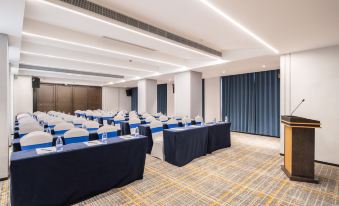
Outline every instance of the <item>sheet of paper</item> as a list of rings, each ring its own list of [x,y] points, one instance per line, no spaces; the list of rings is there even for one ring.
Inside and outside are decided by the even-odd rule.
[[[103,125],[108,125],[108,121],[107,120],[103,120]]]
[[[126,139],[131,139],[136,138],[134,136],[130,135],[126,135],[122,136],[119,136],[119,138]]]
[[[172,128],[172,130],[174,130],[179,131],[187,129],[183,127],[178,127],[176,128]]]
[[[36,149],[36,153],[39,155],[49,153],[56,152],[56,148],[54,147],[46,147],[44,148],[38,148]]]
[[[84,142],[84,144],[88,145],[86,146],[91,146],[98,145],[102,144],[102,142],[98,140],[96,140],[92,141]]]

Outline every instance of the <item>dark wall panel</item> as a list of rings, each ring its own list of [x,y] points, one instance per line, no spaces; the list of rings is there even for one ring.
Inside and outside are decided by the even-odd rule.
[[[158,85],[157,86],[157,112],[162,112],[163,114],[167,114],[167,84],[160,84]]]
[[[73,100],[72,102],[73,91],[72,86],[58,85],[56,85],[56,111],[58,111],[66,113],[73,113]]]
[[[36,98],[37,102],[34,104],[36,105],[35,108],[39,111],[47,112],[48,111],[55,110],[55,86],[52,84],[41,84],[39,89],[34,90],[36,93]]]
[[[51,84],[41,83],[40,88],[34,89],[34,99],[33,97],[34,106],[33,104],[34,111],[40,111],[47,112],[53,110],[72,114],[75,110],[100,109],[102,108],[102,91],[101,87],[80,86],[76,85],[71,85]]]
[[[83,86],[73,86],[73,110],[86,110],[88,108],[87,105],[87,87]]]

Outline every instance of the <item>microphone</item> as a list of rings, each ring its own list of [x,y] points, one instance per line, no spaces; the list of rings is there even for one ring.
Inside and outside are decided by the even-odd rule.
[[[303,102],[305,102],[305,99],[302,99],[301,101],[291,113],[290,116],[292,116],[294,112],[298,109]]]

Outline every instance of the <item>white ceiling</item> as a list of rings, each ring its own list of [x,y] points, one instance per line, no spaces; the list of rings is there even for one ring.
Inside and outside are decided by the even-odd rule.
[[[169,1],[147,0],[99,0],[91,1],[139,20],[222,52],[222,58],[141,30],[56,0],[26,0],[24,15],[17,13],[11,24],[16,24],[17,53],[21,52],[20,63],[39,66],[110,74],[123,75],[124,79],[103,78],[87,76],[67,75],[36,71],[20,70],[19,74],[41,76],[43,81],[53,81],[69,83],[76,82],[83,84],[121,86],[135,86],[138,79],[143,78],[150,78],[165,82],[172,81],[174,73],[189,70],[202,72],[204,78],[279,68],[279,57],[261,42],[266,42],[269,46],[279,51],[280,54],[339,44],[339,1],[335,0],[278,0],[274,1],[264,0],[249,0],[245,1],[229,0],[173,0]],[[24,8],[23,4],[18,5],[6,0],[6,8]],[[203,3],[204,1],[213,5],[220,13]],[[233,22],[226,20],[225,16],[231,18]],[[0,28],[4,26],[1,20]]]

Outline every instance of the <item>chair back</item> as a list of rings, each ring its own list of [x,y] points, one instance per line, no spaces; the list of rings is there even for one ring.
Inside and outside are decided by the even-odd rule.
[[[49,128],[52,129],[56,126],[55,125],[59,124],[60,123],[64,122],[65,121],[60,118],[50,118],[52,119],[48,119],[47,122]]]
[[[89,140],[89,132],[86,130],[82,128],[74,128],[72,129],[71,129],[66,132],[65,131],[64,138],[65,144],[68,144],[80,142],[85,142]]]
[[[202,117],[198,115],[198,116],[195,117],[196,126],[197,125],[201,125],[203,121],[203,118]]]
[[[164,115],[162,115],[159,117],[159,121],[163,122],[167,122],[168,121],[168,117]]]
[[[129,123],[130,129],[131,134],[135,134],[136,130],[139,126],[141,123],[140,119],[136,118],[131,118],[133,119],[129,119]]]
[[[65,135],[63,134],[69,130],[74,128],[74,125],[71,123],[65,122],[61,122],[63,123],[60,123],[56,125],[55,124],[54,131],[55,135]]]
[[[27,150],[46,147],[52,147],[53,137],[51,134],[45,132],[39,131],[34,131],[36,132],[32,132],[24,136],[20,139],[21,150]]]
[[[178,127],[179,125],[178,126],[178,121],[175,119],[171,119],[167,121],[167,124],[169,129]]]
[[[152,137],[153,141],[155,141],[160,138],[163,138],[163,125],[160,121],[154,120],[156,121],[152,121],[150,125],[151,133],[152,133]]]
[[[19,126],[26,123],[37,122],[33,117],[27,117],[23,118],[22,117],[19,121],[18,119]]]
[[[30,117],[31,117],[31,115],[27,113],[22,113],[17,115],[17,119],[18,121],[23,118]]]
[[[119,125],[120,127],[121,121],[124,121],[125,119],[125,117],[121,115],[118,115],[114,117],[114,123],[115,125]]]
[[[100,127],[97,132],[99,137],[99,139],[103,139],[102,138],[103,133],[107,133],[107,137],[110,138],[117,137],[118,135],[116,127],[115,127],[111,125],[107,125]]]
[[[182,121],[183,124],[187,123],[188,126],[192,125],[192,120],[191,119],[186,117],[186,119],[185,117]]]
[[[19,136],[20,138],[29,133],[37,131],[42,131],[43,133],[44,129],[44,128],[39,125],[38,122],[32,122],[30,123],[24,124],[19,126]]]
[[[157,120],[152,116],[148,116],[145,120],[146,124],[150,124],[151,122]]]
[[[86,119],[82,117],[77,117],[79,118],[74,118],[73,121],[74,126],[77,127],[82,127],[82,124],[87,121]]]
[[[82,128],[87,129],[89,131],[97,131],[99,127],[99,123],[95,121],[86,121],[82,124]]]

